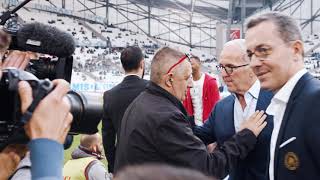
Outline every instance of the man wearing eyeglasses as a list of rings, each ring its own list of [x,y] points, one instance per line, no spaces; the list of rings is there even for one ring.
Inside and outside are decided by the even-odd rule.
[[[115,172],[128,165],[142,164],[147,163],[161,163],[192,168],[201,171],[205,174],[215,176],[219,178],[224,178],[237,163],[240,158],[243,159],[254,146],[258,135],[267,124],[263,120],[267,117],[261,112],[257,112],[241,125],[238,133],[223,144],[212,153],[208,152],[202,141],[193,134],[191,127],[187,118],[187,113],[183,106],[182,102],[185,98],[188,86],[192,86],[191,73],[192,73],[191,66],[187,56],[180,52],[165,46],[157,52],[154,57],[151,64],[151,72],[150,83],[146,90],[139,95],[127,109],[123,117],[120,129],[119,143],[117,147],[115,165]]]
[[[320,125],[320,113],[319,109],[320,105],[320,81],[313,77],[304,67],[304,52],[302,36],[299,27],[293,18],[279,13],[272,12],[251,18],[247,25],[246,39],[247,53],[250,59],[250,65],[260,81],[263,89],[272,90],[275,94],[266,112],[274,116],[274,127],[271,138],[270,151],[269,176],[270,180],[283,180],[320,179],[320,141],[318,140]]]
[[[260,83],[255,75],[249,66],[249,61],[246,55],[246,50],[245,41],[242,39],[237,39],[226,43],[221,53],[217,68],[224,82],[232,94],[226,97],[217,103],[210,116],[203,126],[197,126],[193,129],[195,133],[206,145],[217,141],[218,145],[222,144],[240,130],[240,125],[251,115],[257,110],[265,110],[269,104],[273,93],[260,89]],[[267,120],[268,124],[267,125],[258,137],[258,140],[254,150],[243,160],[238,163],[234,170],[230,172],[229,179],[232,180],[262,180],[267,179],[265,175],[267,168],[268,151],[272,129],[272,122],[268,116]]]

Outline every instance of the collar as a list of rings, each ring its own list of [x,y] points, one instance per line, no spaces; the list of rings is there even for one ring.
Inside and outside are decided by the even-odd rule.
[[[304,67],[303,69],[299,70],[294,76],[290,78],[282,88],[274,95],[273,99],[286,103],[288,103],[290,96],[295,86],[299,80],[307,71]]]
[[[140,78],[142,78],[138,75],[133,73],[129,73],[125,75],[125,77],[132,76],[136,76]]]
[[[82,151],[89,155],[93,156],[100,160],[101,159],[103,159],[103,155],[100,153],[94,152],[80,145],[77,147]]]
[[[260,84],[259,80],[256,80],[255,82],[250,88],[247,92],[249,94],[253,97],[253,98],[258,99],[260,90]]]
[[[280,103],[283,104],[287,104],[289,100],[291,94],[295,86],[303,75],[307,73],[307,70],[305,69],[301,69],[303,70],[298,71],[294,76],[290,78],[284,86],[275,94],[266,110],[266,113],[270,115],[276,115],[279,108]]]
[[[256,80],[254,84],[245,92],[244,97],[248,96],[246,95],[251,95],[253,98],[258,99],[260,91],[260,84],[259,80]],[[233,96],[237,99],[236,93],[232,93]]]
[[[151,81],[150,82],[147,86],[146,91],[150,92],[149,93],[161,96],[169,100],[175,106],[187,117],[188,117],[187,113],[182,103],[177,98],[167,91],[155,83]]]

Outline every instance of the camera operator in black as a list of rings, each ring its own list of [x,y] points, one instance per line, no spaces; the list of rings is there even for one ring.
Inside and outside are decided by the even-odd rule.
[[[26,133],[30,139],[28,146],[30,151],[32,167],[31,171],[32,175],[32,179],[44,179],[50,177],[50,179],[62,179],[63,143],[68,132],[73,118],[70,112],[70,105],[65,96],[69,90],[69,84],[63,80],[54,80],[53,83],[55,87],[46,97],[42,99],[32,114],[31,118],[24,127]],[[8,44],[10,40],[4,32],[0,29],[0,60],[0,79],[2,74],[2,69],[8,67],[24,68],[30,59],[32,53],[15,51],[9,53],[6,59],[3,59],[5,53],[7,53]],[[0,153],[0,179],[7,179],[17,166],[23,153],[24,149],[18,146],[11,146]],[[22,113],[26,111],[32,101],[32,89],[28,83],[22,80],[19,84],[19,91]]]

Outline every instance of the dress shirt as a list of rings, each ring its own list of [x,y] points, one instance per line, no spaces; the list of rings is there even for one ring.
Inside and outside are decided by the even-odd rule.
[[[249,116],[253,114],[255,111],[260,90],[260,83],[257,79],[256,81],[244,95],[244,98],[246,103],[246,107],[243,109],[236,95],[234,93],[233,95],[235,96],[234,113],[234,124],[236,132],[237,132],[240,130],[240,126],[243,121],[247,120]]]

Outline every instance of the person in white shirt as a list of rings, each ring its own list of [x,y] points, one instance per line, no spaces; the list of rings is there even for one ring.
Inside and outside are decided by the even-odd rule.
[[[232,94],[219,101],[216,105],[210,116],[203,126],[197,126],[193,129],[195,134],[206,144],[216,142],[220,144],[239,131],[241,123],[245,122],[257,110],[265,110],[269,104],[273,94],[271,92],[260,89],[260,83],[255,75],[249,65],[249,60],[246,55],[246,50],[245,41],[242,39],[238,39],[227,42],[224,46],[219,59],[219,64],[217,68],[221,75],[224,82]],[[267,180],[265,173],[267,169],[268,152],[272,130],[272,118],[266,117],[267,125],[258,138],[254,151],[249,153],[248,157],[239,162],[230,173],[229,179],[234,180]]]
[[[183,104],[189,115],[194,116],[194,120],[196,125],[202,125],[208,118],[214,106],[220,98],[218,87],[216,79],[205,73],[201,72],[201,62],[199,57],[193,55],[190,59],[192,69],[193,87],[188,89],[186,98],[183,103]]]
[[[193,86],[190,90],[191,97],[193,105],[195,122],[197,124],[202,125],[203,120],[202,119],[203,106],[202,101],[203,90],[204,78],[205,77],[204,73],[199,72],[199,78],[198,76],[196,80],[194,76],[193,79]]]
[[[250,59],[250,65],[254,72],[257,76],[261,83],[261,88],[273,91],[275,94],[266,112],[274,117],[274,128],[271,136],[269,170],[269,176],[270,180],[283,180],[320,179],[320,142],[317,138],[319,134],[320,124],[320,113],[319,109],[320,105],[320,81],[313,77],[304,67],[304,50],[302,36],[299,27],[293,18],[276,12],[272,12],[254,17],[250,19],[247,25],[246,39],[247,53]]]

